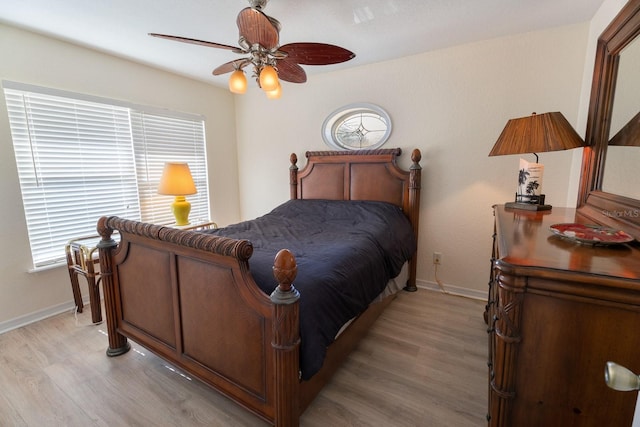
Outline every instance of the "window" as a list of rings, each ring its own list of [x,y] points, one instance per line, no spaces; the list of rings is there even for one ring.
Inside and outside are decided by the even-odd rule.
[[[188,162],[199,193],[188,197],[192,207],[190,219],[209,220],[209,211],[204,122],[200,116],[169,112],[103,99],[5,81],[3,82],[34,267],[36,268],[64,261],[64,246],[70,239],[96,233],[97,219],[104,215],[115,215],[130,219],[162,224],[175,221],[169,207],[173,197],[158,195],[156,191],[165,161]]]
[[[344,106],[331,113],[324,121],[322,127],[322,137],[327,145],[340,150],[368,150],[380,148],[389,138],[392,128],[391,119],[385,110],[376,105],[368,103],[357,103]]]
[[[204,126],[204,121],[148,113],[140,111],[130,111],[137,177],[137,181],[142,221],[158,224],[168,224],[176,221],[170,208],[174,196],[157,195],[157,188],[166,161],[188,162],[198,193],[188,196],[191,206],[190,220],[206,222],[209,218],[209,208]]]

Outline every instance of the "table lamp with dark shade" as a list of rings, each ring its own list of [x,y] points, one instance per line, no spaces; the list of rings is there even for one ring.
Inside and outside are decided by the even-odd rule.
[[[530,116],[509,120],[488,156],[529,153],[533,153],[536,157],[536,163],[519,168],[518,189],[514,202],[506,202],[505,207],[509,208],[531,210],[551,210],[551,205],[545,204],[545,196],[541,192],[543,166],[538,163],[538,157],[536,153],[571,149],[585,146],[584,141],[560,112],[549,112],[551,113],[538,114],[534,113]]]
[[[184,196],[194,194],[197,192],[189,167],[187,163],[171,162],[166,162],[164,167],[158,190],[158,194],[175,196],[175,200],[171,206],[176,222],[176,225],[181,226],[188,225],[189,221],[188,217],[191,209],[191,205]]]

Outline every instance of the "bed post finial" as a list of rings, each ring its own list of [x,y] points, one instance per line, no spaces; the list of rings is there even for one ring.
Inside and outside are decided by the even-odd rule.
[[[299,293],[292,284],[297,274],[297,265],[293,255],[288,249],[281,249],[274,259],[273,274],[279,284],[271,295],[273,315],[272,329],[273,335],[272,346],[274,350],[274,358],[275,378],[281,379],[275,383],[275,412],[274,417],[276,426],[298,426],[300,400],[299,399],[299,347],[300,343],[299,320]]]
[[[293,285],[293,282],[297,274],[297,266],[295,258],[291,252],[286,249],[281,249],[276,255],[274,261],[273,272],[274,276],[278,283],[278,286],[271,295],[272,301],[277,304],[286,304],[294,302],[299,299],[299,294]]]
[[[421,170],[419,163],[421,160],[421,154],[420,150],[416,148],[412,151],[411,160],[413,161],[414,165],[417,165]]]
[[[298,171],[297,162],[297,156],[294,152],[290,156],[290,161],[291,165],[289,169],[290,171],[290,199],[294,200],[298,198],[297,189],[297,175]]]

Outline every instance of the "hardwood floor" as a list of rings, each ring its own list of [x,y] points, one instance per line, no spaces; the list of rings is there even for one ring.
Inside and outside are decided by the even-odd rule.
[[[264,422],[198,381],[190,379],[132,341],[133,351],[116,358],[106,357],[107,338],[104,325],[92,325],[88,307],[83,314],[66,313],[0,335],[0,426],[265,426]],[[356,350],[302,416],[301,426],[486,426],[487,382],[487,333],[483,318],[484,302],[419,289],[416,293],[401,293],[386,310]]]

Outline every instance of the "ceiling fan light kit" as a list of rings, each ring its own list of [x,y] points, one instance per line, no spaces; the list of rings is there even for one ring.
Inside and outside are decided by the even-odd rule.
[[[247,87],[247,80],[245,75],[243,71],[239,69],[233,71],[229,79],[229,89],[232,93],[241,94],[245,94]]]
[[[278,85],[274,90],[265,92],[268,99],[278,99],[280,98],[282,94],[281,85]]]
[[[307,79],[305,71],[300,65],[327,65],[345,62],[355,57],[354,53],[341,47],[329,44],[308,42],[292,43],[280,46],[279,41],[280,23],[274,18],[268,16],[262,11],[268,0],[249,0],[250,7],[241,10],[236,21],[239,31],[238,47],[184,37],[153,33],[148,34],[152,36],[188,43],[229,50],[239,54],[248,55],[248,57],[231,61],[221,65],[212,71],[214,76],[230,72],[229,89],[232,93],[241,94],[246,92],[247,80],[243,69],[250,64],[253,68],[253,75],[259,87],[264,90],[269,99],[278,99],[282,92],[280,80],[295,83],[304,83]]]
[[[266,92],[270,92],[276,90],[279,86],[278,74],[274,67],[270,65],[265,65],[262,69],[259,74],[259,83],[261,88]]]

